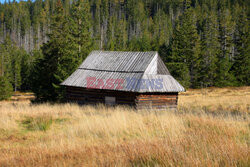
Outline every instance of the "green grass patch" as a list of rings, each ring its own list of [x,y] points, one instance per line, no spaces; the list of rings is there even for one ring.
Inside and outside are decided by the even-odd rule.
[[[58,119],[55,119],[52,121],[58,124],[61,124],[67,121],[69,119],[65,118],[56,118]]]
[[[31,131],[44,131],[44,132],[50,129],[53,123],[60,124],[65,123],[63,122],[67,121],[67,118],[61,118],[53,119],[52,117],[46,116],[40,116],[38,117],[27,117],[21,121],[21,124],[26,130]]]
[[[53,119],[50,117],[34,117],[36,118],[31,117],[27,117],[21,122],[23,126],[24,127],[28,130],[33,131],[47,131],[51,126],[53,122]]]

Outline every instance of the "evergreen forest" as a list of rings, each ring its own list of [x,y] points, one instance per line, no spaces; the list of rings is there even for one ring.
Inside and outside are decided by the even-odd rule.
[[[37,0],[17,1],[13,0],[0,3],[0,100],[9,98],[13,91],[31,91],[35,93],[37,102],[48,101],[52,102],[64,100],[64,88],[58,85],[74,71],[92,50],[129,51],[158,51],[170,72],[181,84],[187,88],[242,86],[250,86],[250,47],[249,24],[250,13],[249,9],[250,1],[244,0]]]

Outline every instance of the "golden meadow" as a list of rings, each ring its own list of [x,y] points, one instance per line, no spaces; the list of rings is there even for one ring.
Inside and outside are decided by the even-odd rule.
[[[189,90],[179,96],[179,103],[177,111],[136,111],[130,108],[120,106],[112,108],[101,105],[95,106],[80,106],[73,104],[64,104],[52,105],[48,104],[32,105],[28,101],[14,102],[0,102],[0,166],[250,166],[249,158],[250,130],[249,116],[250,112],[250,87],[241,87],[239,88],[211,88],[195,90]]]

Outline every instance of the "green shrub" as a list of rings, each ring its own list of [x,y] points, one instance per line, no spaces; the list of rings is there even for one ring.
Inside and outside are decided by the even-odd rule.
[[[0,100],[4,100],[10,98],[12,94],[13,89],[11,84],[9,82],[6,77],[2,76],[0,76]]]

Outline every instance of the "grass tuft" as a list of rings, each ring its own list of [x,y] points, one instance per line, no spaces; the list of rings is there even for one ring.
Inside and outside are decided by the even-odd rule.
[[[43,117],[39,116],[41,117],[34,117],[36,118],[30,117],[26,117],[23,121],[22,119],[22,124],[27,130],[32,131],[45,131],[49,130],[49,129],[51,126],[53,122],[52,118],[50,117]]]

